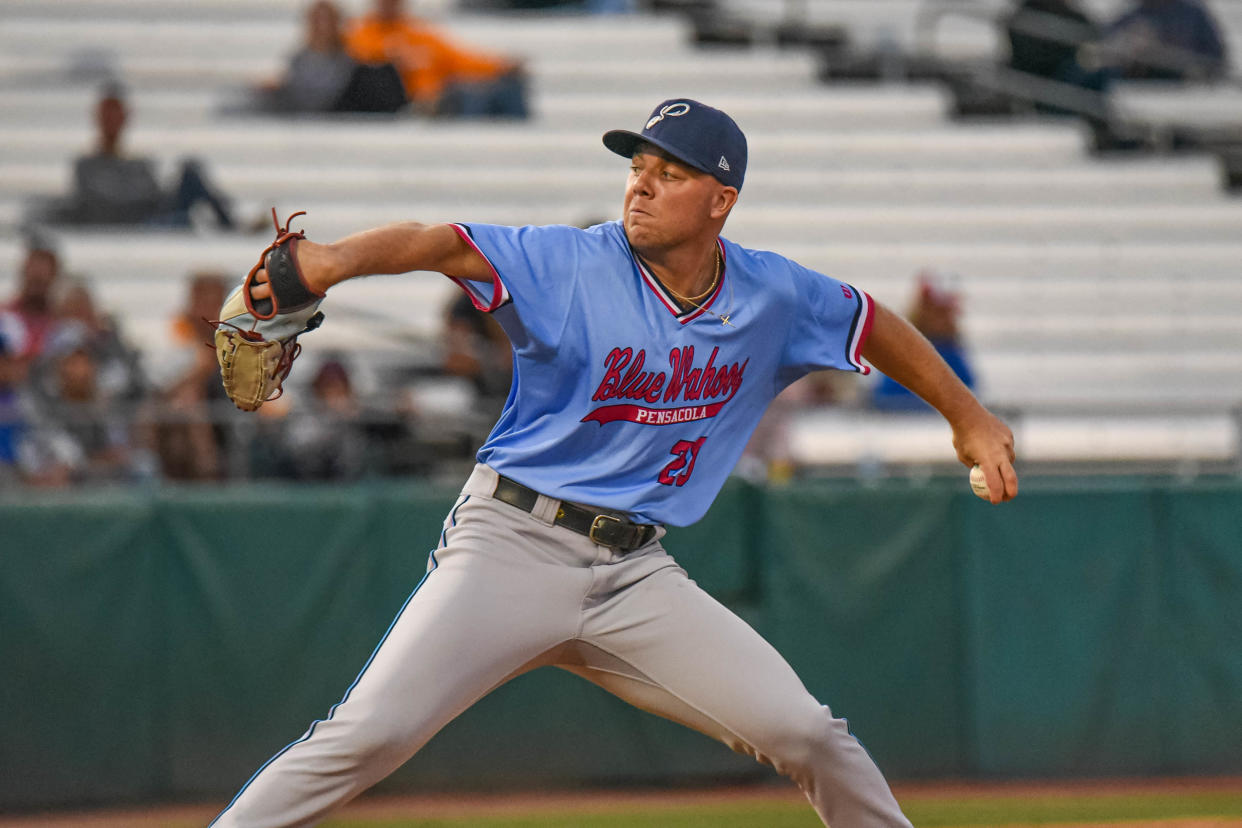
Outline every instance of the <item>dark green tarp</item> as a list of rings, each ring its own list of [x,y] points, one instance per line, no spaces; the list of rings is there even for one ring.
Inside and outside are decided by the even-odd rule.
[[[804,484],[775,490],[731,482],[705,522],[669,533],[667,547],[701,584],[752,623],[788,657],[813,693],[849,722],[884,770],[892,777],[1008,777],[1241,772],[1242,756],[1242,482],[1066,479],[1027,482],[1016,502],[994,509],[971,497],[962,483]],[[352,486],[197,488],[62,494],[12,493],[0,497],[0,700],[10,719],[0,739],[0,809],[178,798],[228,798],[260,764],[336,704],[421,576],[455,492],[411,483]],[[452,724],[381,787],[390,790],[696,782],[770,773],[704,737],[643,714],[566,673],[543,669],[503,687]]]

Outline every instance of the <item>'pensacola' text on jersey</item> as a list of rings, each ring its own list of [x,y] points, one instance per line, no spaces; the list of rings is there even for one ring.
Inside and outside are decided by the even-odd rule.
[[[493,285],[456,279],[481,310],[493,312],[512,342],[515,357],[512,386],[503,411],[477,458],[510,478],[551,497],[628,513],[635,521],[687,526],[702,517],[734,467],[768,404],[783,388],[812,369],[831,368],[868,373],[859,356],[871,322],[873,306],[867,294],[771,252],[749,250],[721,238],[722,274],[714,292],[699,307],[684,311],[632,252],[620,221],[584,230],[566,226],[453,225],[488,260],[497,277]]]

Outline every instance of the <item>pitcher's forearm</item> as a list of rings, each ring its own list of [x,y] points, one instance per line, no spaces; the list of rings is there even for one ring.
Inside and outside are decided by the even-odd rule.
[[[1018,491],[1018,478],[1013,466],[1016,457],[1013,434],[1007,425],[986,409],[939,355],[929,341],[907,321],[877,302],[871,333],[864,345],[863,355],[874,367],[905,386],[933,406],[948,421],[953,433],[953,444],[959,460],[966,466],[979,465],[988,485],[991,502],[996,503],[1014,498]]]
[[[480,255],[460,237],[454,228],[445,224],[426,225],[414,221],[388,225],[360,232],[324,246],[303,241],[299,246],[298,259],[308,286],[322,293],[335,284],[357,276],[406,273],[413,271],[432,271],[479,281],[490,281],[492,272]]]

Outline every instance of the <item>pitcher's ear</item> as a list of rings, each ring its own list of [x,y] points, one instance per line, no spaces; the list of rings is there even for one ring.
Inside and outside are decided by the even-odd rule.
[[[739,196],[739,192],[736,188],[729,186],[722,186],[718,192],[713,204],[712,213],[712,218],[721,218],[726,217],[736,203]]]

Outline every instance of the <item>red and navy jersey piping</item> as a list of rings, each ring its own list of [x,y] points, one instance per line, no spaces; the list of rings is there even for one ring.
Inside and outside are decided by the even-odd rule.
[[[853,369],[863,375],[870,374],[871,368],[862,361],[862,351],[872,326],[874,315],[874,302],[868,294],[852,286],[843,286],[853,293],[857,304],[850,327],[847,342],[846,358]]]
[[[721,242],[718,238],[716,242],[718,251],[721,257],[721,272],[715,288],[705,301],[688,309],[683,309],[680,304],[654,274],[648,268],[631,246],[630,253],[634,268],[641,281],[645,283],[664,307],[683,325],[703,315],[721,294],[727,274],[727,255]]]

